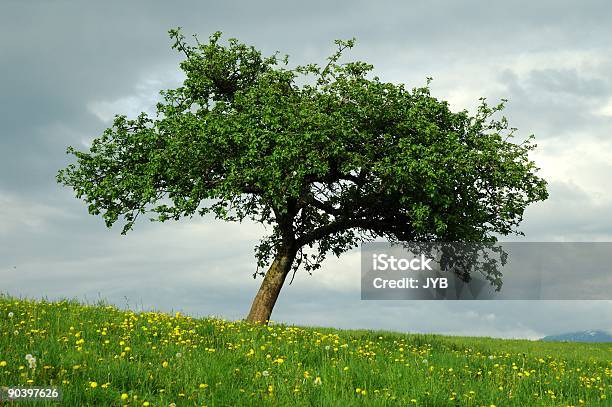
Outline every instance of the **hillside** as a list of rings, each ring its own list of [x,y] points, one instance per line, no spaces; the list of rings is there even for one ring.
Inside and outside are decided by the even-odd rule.
[[[555,335],[550,335],[545,337],[541,339],[542,341],[555,342],[584,342],[599,343],[612,342],[612,335],[606,332],[599,330],[586,330],[588,331],[583,331],[567,333]]]
[[[444,406],[609,405],[612,369],[612,345],[605,344],[552,343],[484,338],[467,338],[366,331],[345,331],[276,325],[265,327],[236,322],[151,312],[135,313],[104,305],[84,306],[75,302],[32,302],[0,297],[0,378],[2,386],[59,386],[63,393],[63,405],[197,406],[258,405],[293,405]]]

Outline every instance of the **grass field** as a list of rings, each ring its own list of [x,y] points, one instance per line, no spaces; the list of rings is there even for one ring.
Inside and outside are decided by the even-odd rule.
[[[177,314],[127,312],[110,306],[84,306],[71,301],[53,302],[24,301],[0,296],[0,386],[58,386],[63,393],[61,405],[140,406],[246,406],[251,405],[336,406],[468,406],[611,405],[612,344],[579,344],[417,335],[368,331],[347,331],[275,325],[265,327],[213,319],[196,319]]]

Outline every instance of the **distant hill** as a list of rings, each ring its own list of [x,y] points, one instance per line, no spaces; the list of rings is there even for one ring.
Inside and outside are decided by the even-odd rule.
[[[612,342],[612,335],[606,332],[599,330],[587,330],[585,331],[566,333],[555,335],[546,336],[540,340],[542,341],[555,342]]]

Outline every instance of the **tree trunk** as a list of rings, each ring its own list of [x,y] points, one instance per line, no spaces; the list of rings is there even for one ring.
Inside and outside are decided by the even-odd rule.
[[[273,309],[285,280],[291,268],[295,255],[295,251],[283,251],[277,255],[267,272],[257,294],[254,299],[249,313],[246,320],[253,323],[258,323],[267,324],[270,318]]]

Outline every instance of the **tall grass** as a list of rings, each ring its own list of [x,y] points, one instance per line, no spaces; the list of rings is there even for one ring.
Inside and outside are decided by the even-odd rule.
[[[62,405],[73,406],[95,405],[106,406],[203,406],[283,405],[302,406],[470,406],[609,405],[612,370],[612,344],[579,344],[401,334],[386,332],[333,330],[276,325],[268,327],[215,319],[194,319],[188,316],[149,312],[135,313],[108,306],[86,306],[70,301],[55,302],[18,300],[0,296],[0,386],[58,386],[62,391]],[[34,368],[24,357],[29,354],[36,359]]]

